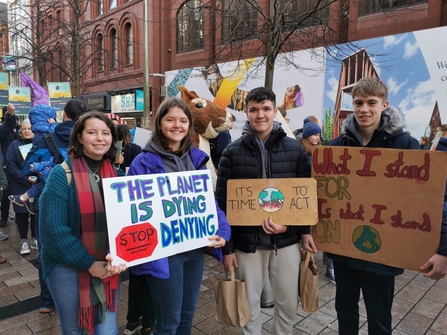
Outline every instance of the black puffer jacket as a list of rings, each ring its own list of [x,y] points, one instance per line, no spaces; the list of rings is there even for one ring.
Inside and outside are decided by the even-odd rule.
[[[404,119],[401,113],[395,107],[388,107],[382,113],[380,126],[375,131],[371,140],[366,147],[396,148],[397,149],[420,149],[420,144],[416,139],[404,133],[403,129],[404,125]],[[376,274],[387,276],[395,276],[403,273],[402,269],[343,256],[332,254],[328,255],[336,262],[341,262],[353,268]],[[330,142],[329,146],[347,146],[358,147],[363,146],[361,136],[359,132],[357,123],[355,119],[354,114],[350,114],[343,124],[341,129],[344,133]]]
[[[216,198],[221,209],[226,210],[227,180],[232,179],[253,179],[262,178],[262,154],[256,140],[255,135],[246,131],[241,137],[230,144],[224,151],[221,158],[218,173],[216,192]],[[279,126],[275,126],[265,143],[265,147],[268,151],[267,164],[268,178],[299,178],[310,177],[310,166],[307,155],[302,145],[294,139],[287,137],[285,131]],[[232,236],[223,249],[224,254],[233,253],[236,248],[247,253],[255,253],[259,234],[262,226],[232,226]],[[310,233],[309,226],[289,226],[286,233],[273,235],[273,244],[275,248],[282,248],[300,242],[300,234]]]

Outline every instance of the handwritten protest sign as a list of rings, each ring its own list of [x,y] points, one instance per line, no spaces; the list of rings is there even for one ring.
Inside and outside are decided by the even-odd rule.
[[[228,180],[227,185],[227,202],[226,207],[227,218],[231,225],[242,225],[246,226],[255,225],[262,225],[263,221],[272,215],[273,222],[283,225],[312,225],[316,224],[318,220],[317,211],[317,196],[316,181],[311,178],[283,178],[281,179],[246,179]]]
[[[372,148],[320,147],[313,150],[312,173],[317,181],[318,195],[318,224],[312,227],[312,234],[320,250],[355,258],[417,271],[436,251],[439,245],[447,162],[447,155],[442,152]]]
[[[110,252],[113,258],[113,265],[125,264],[132,266],[209,245],[208,238],[216,234],[218,227],[217,215],[211,178],[208,170],[198,170],[185,172],[132,176],[103,179],[103,187],[110,245]]]

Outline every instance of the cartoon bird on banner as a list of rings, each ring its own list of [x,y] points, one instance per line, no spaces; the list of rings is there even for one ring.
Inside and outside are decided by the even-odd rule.
[[[193,140],[194,144],[200,149],[205,152],[210,156],[210,145],[208,139],[217,137],[218,133],[229,129],[231,125],[231,114],[229,113],[223,108],[207,99],[201,98],[193,91],[189,91],[186,87],[179,85],[179,89],[181,93],[181,97],[188,105],[191,111],[193,118],[193,128],[195,133]],[[216,186],[217,177],[215,169],[211,159],[210,159],[206,165],[211,172],[214,190]]]

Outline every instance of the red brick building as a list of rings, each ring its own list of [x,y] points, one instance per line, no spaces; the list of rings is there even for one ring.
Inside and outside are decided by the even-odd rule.
[[[262,29],[264,20],[258,12],[251,10],[246,1],[206,0],[148,0],[148,22],[149,41],[148,74],[162,74],[167,71],[196,66],[205,66],[225,60],[232,60],[265,55],[265,46],[255,39],[243,35],[245,30],[239,26],[223,11],[211,11],[203,9],[203,4],[222,9],[231,3],[237,7],[238,14],[250,28]],[[143,18],[145,0],[99,0],[86,3],[90,6],[82,18],[82,28],[94,41],[91,46],[81,51],[83,59],[91,59],[91,65],[82,80],[82,91],[90,109],[113,110],[111,95],[120,94],[134,94],[143,89],[144,53],[144,32],[146,28]],[[327,0],[328,7],[321,11],[319,18],[326,22],[331,29],[331,43],[342,43],[364,39],[447,25],[447,3],[442,0],[393,0],[383,1],[361,0]],[[321,46],[322,32],[318,29],[312,29],[312,23],[317,21],[308,21],[305,27],[296,33],[282,51],[289,51]],[[163,99],[160,89],[164,82],[164,78],[150,75],[152,110],[156,108]],[[303,2],[298,0],[285,9],[285,19],[294,19],[294,15],[311,10],[316,0]],[[229,48],[221,47],[236,40],[242,45],[241,51],[232,53]],[[267,16],[269,12],[269,0],[257,1]],[[141,111],[125,109],[124,115],[141,116]],[[302,36],[311,36],[304,44]]]

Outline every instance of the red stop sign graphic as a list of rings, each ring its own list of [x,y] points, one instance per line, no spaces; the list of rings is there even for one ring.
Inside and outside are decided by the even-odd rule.
[[[151,256],[158,243],[158,238],[157,231],[148,221],[147,223],[137,224],[125,227],[124,227],[116,237],[115,240],[117,251],[117,255],[124,260],[128,262]]]

